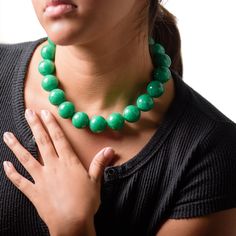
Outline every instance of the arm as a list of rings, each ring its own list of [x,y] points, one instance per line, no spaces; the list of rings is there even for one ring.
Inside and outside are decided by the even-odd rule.
[[[202,217],[187,219],[180,219],[178,220],[174,219],[170,219],[165,222],[160,229],[156,235],[157,236],[172,236],[170,235],[179,236],[232,236],[236,235],[236,208],[219,212]]]
[[[50,236],[96,236],[96,233],[93,221],[94,220],[90,219],[89,220],[79,223],[81,224],[75,223],[77,224],[73,225],[72,224],[67,226],[62,229],[56,225],[52,227],[49,229],[50,233]]]

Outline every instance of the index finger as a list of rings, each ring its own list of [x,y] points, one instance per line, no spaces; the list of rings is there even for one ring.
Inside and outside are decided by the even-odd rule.
[[[42,110],[41,112],[41,116],[47,128],[54,145],[55,148],[59,157],[68,157],[75,156],[75,154],[71,145],[67,139],[63,131],[57,122],[52,114],[47,110]]]

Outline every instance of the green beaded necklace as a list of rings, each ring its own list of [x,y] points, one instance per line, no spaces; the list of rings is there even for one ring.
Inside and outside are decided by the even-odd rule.
[[[55,66],[54,62],[55,58],[56,46],[48,37],[48,44],[42,48],[41,53],[43,60],[39,63],[38,70],[44,77],[41,84],[43,89],[49,92],[49,100],[52,105],[58,106],[58,112],[61,117],[67,119],[72,119],[73,126],[77,128],[82,128],[89,127],[92,132],[99,133],[105,130],[107,126],[114,130],[119,130],[123,128],[125,121],[133,123],[139,120],[141,115],[141,111],[145,112],[154,108],[154,98],[160,97],[164,92],[164,88],[163,84],[167,82],[171,77],[171,73],[169,69],[171,62],[170,57],[165,52],[163,46],[157,43],[151,37],[149,40],[149,46],[155,68],[153,72],[153,79],[147,84],[147,92],[139,96],[136,101],[136,105],[129,105],[124,109],[123,114],[116,112],[109,115],[107,119],[99,115],[94,115],[90,120],[86,112],[75,112],[75,107],[73,103],[66,100],[65,94],[62,89],[58,88],[59,84],[58,78],[55,75]]]

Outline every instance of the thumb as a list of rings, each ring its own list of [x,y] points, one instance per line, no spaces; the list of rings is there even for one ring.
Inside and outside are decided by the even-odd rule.
[[[96,182],[99,182],[101,179],[102,178],[105,167],[107,166],[115,155],[115,154],[114,150],[110,147],[106,147],[96,154],[92,161],[90,165],[88,175],[89,173],[90,178]]]

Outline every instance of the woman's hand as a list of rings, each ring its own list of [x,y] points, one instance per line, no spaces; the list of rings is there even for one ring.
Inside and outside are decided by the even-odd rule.
[[[40,216],[48,226],[51,234],[58,235],[86,235],[87,233],[81,231],[93,226],[93,218],[99,207],[100,203],[100,184],[104,169],[109,163],[114,155],[114,151],[110,147],[102,149],[94,158],[90,165],[88,173],[81,163],[66,138],[62,130],[51,113],[45,110],[41,112],[41,116],[44,123],[48,130],[47,133],[38,117],[32,110],[26,109],[26,118],[30,126],[41,154],[44,165],[42,165],[22,146],[12,133],[8,132],[4,134],[4,140],[8,146],[13,152],[24,167],[33,178],[34,183],[28,180],[18,173],[10,162],[4,162],[4,169],[7,176],[18,189],[24,193],[35,206]]]

